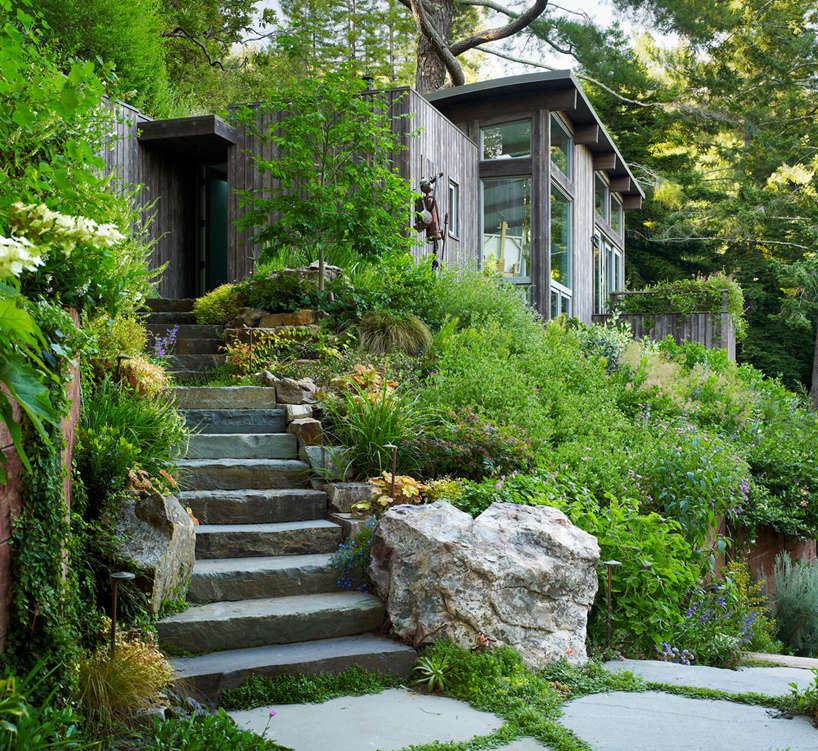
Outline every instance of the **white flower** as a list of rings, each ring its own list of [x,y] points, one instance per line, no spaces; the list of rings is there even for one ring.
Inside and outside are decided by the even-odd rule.
[[[12,276],[18,276],[25,270],[32,270],[43,263],[39,249],[26,239],[19,237],[13,237],[7,238],[0,235],[0,278]]]

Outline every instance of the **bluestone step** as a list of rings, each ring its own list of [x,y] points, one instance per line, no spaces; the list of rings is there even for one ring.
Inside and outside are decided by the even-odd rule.
[[[217,704],[224,691],[237,688],[251,675],[270,676],[280,674],[311,674],[338,673],[355,665],[374,672],[396,676],[407,676],[414,666],[417,656],[412,648],[387,638],[370,634],[344,637],[289,644],[230,650],[200,656],[171,659],[171,664],[176,674],[190,692],[200,700]]]
[[[144,321],[146,325],[164,326],[168,328],[172,328],[176,325],[191,324],[196,324],[196,319],[194,313],[190,312],[152,312],[147,315]]]
[[[217,410],[274,409],[276,404],[276,396],[274,388],[262,386],[226,386],[224,387],[174,387],[173,393],[179,409],[188,410]]]
[[[200,432],[209,434],[218,433],[281,433],[286,432],[286,421],[285,412],[279,409],[183,409],[188,427],[196,429]]]
[[[264,524],[241,524],[207,525],[200,524],[196,526],[196,559],[202,559],[312,554],[335,552],[341,540],[341,526],[319,518],[315,520]]]
[[[225,490],[246,489],[265,489],[305,487],[309,480],[309,465],[303,461],[287,459],[188,459],[177,462],[180,490],[200,490],[221,489]]]
[[[202,525],[270,523],[324,519],[327,511],[327,497],[325,492],[306,488],[294,489],[240,490],[218,490],[184,491],[177,494],[183,507],[190,507],[194,515]]]
[[[177,338],[174,345],[173,351],[176,356],[193,355],[202,355],[206,354],[215,355],[219,354],[224,349],[225,343],[223,339],[215,338],[205,338]]]
[[[226,362],[226,355],[222,354],[175,354],[168,358],[171,369],[197,370],[201,372],[206,372],[222,365]]]
[[[165,337],[173,328],[177,328],[176,339],[182,339],[215,338],[224,341],[224,330],[222,326],[218,325],[176,324],[169,326],[162,324],[147,324],[145,327],[152,336],[160,336]]]
[[[145,306],[150,310],[154,312],[192,312],[195,300],[192,298],[150,298],[145,301]]]
[[[294,433],[262,433],[250,434],[244,433],[226,434],[195,434],[190,437],[187,455],[187,459],[225,458],[276,459],[297,458],[298,443]]]
[[[194,606],[181,613],[160,620],[156,624],[161,646],[171,649],[202,652],[298,642],[358,634],[377,629],[382,623],[385,611],[383,603],[372,595],[354,592],[332,593],[214,603]]]
[[[332,554],[305,555],[239,558],[230,558],[196,561],[188,589],[188,598],[191,602],[202,603],[276,597],[337,591],[336,582],[337,576],[331,564]]]

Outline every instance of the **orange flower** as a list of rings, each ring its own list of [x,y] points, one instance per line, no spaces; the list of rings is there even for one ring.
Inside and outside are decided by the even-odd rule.
[[[566,649],[566,653],[569,657],[572,655],[573,651],[570,647]]]
[[[174,479],[168,472],[164,470],[160,470],[160,474],[170,483],[171,487],[175,489],[178,488],[177,483]]]

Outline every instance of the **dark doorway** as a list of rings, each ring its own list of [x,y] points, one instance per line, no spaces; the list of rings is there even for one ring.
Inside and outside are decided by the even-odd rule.
[[[204,292],[209,291],[227,282],[227,204],[228,188],[226,163],[205,166],[204,172],[204,216],[203,229],[204,251],[203,255],[204,269]]]

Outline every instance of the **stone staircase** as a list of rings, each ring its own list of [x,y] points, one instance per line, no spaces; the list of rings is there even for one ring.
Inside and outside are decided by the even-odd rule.
[[[203,700],[216,701],[224,690],[239,686],[249,674],[337,672],[353,665],[393,675],[407,675],[416,657],[413,649],[373,633],[383,624],[384,605],[371,594],[338,591],[330,560],[342,537],[341,526],[327,520],[327,494],[312,488],[309,465],[299,459],[298,437],[287,431],[287,410],[276,403],[275,387],[176,387],[174,392],[190,426],[199,430],[191,439],[187,458],[179,463],[180,500],[200,522],[196,529],[196,561],[188,593],[191,608],[157,622],[160,643],[167,651],[181,656],[171,661],[186,690]],[[179,330],[180,341],[213,339],[199,333],[201,328],[185,322]],[[155,309],[152,316],[168,313],[185,316],[187,312]],[[168,307],[182,303],[163,301]]]

